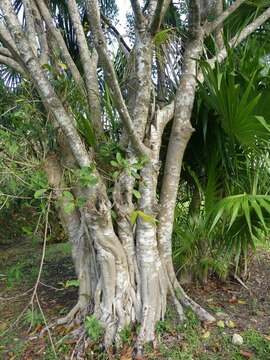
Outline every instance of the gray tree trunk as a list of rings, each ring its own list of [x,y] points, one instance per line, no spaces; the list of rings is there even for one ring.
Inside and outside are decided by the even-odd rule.
[[[222,23],[243,1],[239,0],[219,16],[213,24],[202,24],[197,0],[192,1],[192,35],[186,45],[179,85],[173,102],[160,109],[154,103],[155,95],[152,82],[153,42],[170,1],[149,1],[147,14],[143,12],[138,1],[132,1],[136,27],[136,41],[129,59],[131,68],[124,98],[110,56],[101,24],[99,7],[97,0],[86,0],[86,6],[95,47],[91,49],[81,23],[77,3],[73,0],[67,1],[76,35],[83,72],[82,76],[71,57],[61,33],[56,27],[45,0],[25,0],[26,28],[22,27],[10,0],[1,0],[0,7],[4,18],[0,24],[0,40],[5,49],[2,61],[32,80],[48,113],[60,135],[58,139],[59,155],[48,156],[45,168],[50,184],[54,189],[54,197],[59,200],[59,215],[72,245],[72,253],[79,284],[78,304],[60,323],[68,323],[77,319],[81,322],[86,314],[93,313],[103,324],[105,331],[105,344],[109,345],[115,340],[119,340],[119,333],[127,325],[136,322],[141,324],[137,344],[139,351],[145,342],[154,340],[156,322],[164,317],[169,294],[179,314],[179,322],[184,319],[183,307],[189,307],[203,320],[214,321],[213,317],[185,294],[176,277],[173,267],[171,249],[171,239],[177,194],[184,152],[193,131],[190,121],[196,89],[197,61],[202,54],[204,36],[219,28]],[[65,212],[65,202],[61,192],[65,186],[63,172],[66,163],[71,159],[71,168],[83,168],[95,163],[95,148],[87,149],[78,130],[72,113],[55,90],[48,75],[41,66],[45,58],[51,58],[50,46],[52,42],[59,46],[60,58],[65,61],[74,81],[86,99],[93,114],[93,121],[99,138],[103,136],[97,75],[97,64],[99,60],[114,98],[115,104],[124,128],[121,143],[127,144],[126,159],[131,167],[143,157],[147,158],[140,172],[139,182],[124,168],[115,181],[113,189],[113,203],[109,196],[102,173],[97,167],[92,171],[98,182],[92,186],[71,185],[74,198],[85,197],[86,204],[69,214]],[[160,197],[156,190],[160,166],[160,150],[163,132],[166,124],[173,119]],[[270,17],[269,8],[240,33],[236,45]],[[140,199],[135,200],[133,193],[135,186],[139,186]],[[222,49],[217,57],[220,62],[226,57],[226,50]],[[39,25],[32,17],[35,13],[35,19],[44,19]],[[135,211],[137,215],[135,224],[131,220]],[[44,25],[47,32],[47,44],[44,35]],[[112,209],[116,214],[116,221],[112,217]]]

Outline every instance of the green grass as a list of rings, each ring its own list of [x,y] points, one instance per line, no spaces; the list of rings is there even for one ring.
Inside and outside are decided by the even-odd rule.
[[[159,354],[152,356],[153,350],[150,346],[147,350],[149,359],[153,360],[157,359],[180,360],[243,360],[246,358],[239,352],[244,351],[249,352],[253,354],[252,359],[261,360],[270,360],[270,341],[265,339],[261,334],[253,330],[249,330],[242,333],[244,344],[240,347],[232,345],[232,336],[227,334],[219,334],[214,331],[207,340],[202,338],[200,328],[192,329],[188,326],[183,333],[182,331],[183,339],[178,343],[173,341],[168,343],[164,342],[161,338],[161,343],[159,347]]]
[[[174,308],[169,306],[165,319],[157,323],[156,329],[158,348],[154,350],[149,343],[145,349],[145,358],[151,360],[246,360],[239,352],[244,351],[252,352],[254,360],[270,360],[270,342],[265,336],[252,329],[241,332],[237,329],[219,328],[215,326],[205,330],[194,314],[190,312],[187,313],[187,321],[182,324],[177,324],[177,318]],[[11,296],[18,294],[25,288],[29,288],[35,283],[37,272],[39,267],[42,249],[40,245],[32,245],[30,249],[14,249],[15,253],[9,253],[0,264],[0,272],[6,275],[1,283],[8,291]],[[26,347],[35,348],[35,343],[26,343],[23,338],[31,321],[36,325],[43,322],[36,308],[34,313],[26,312],[17,326],[9,331],[2,337],[0,336],[0,359],[6,358],[8,351],[16,360],[22,358]],[[72,252],[68,243],[60,243],[47,246],[43,274],[45,281],[57,283],[69,280],[60,278],[57,266],[61,264],[63,272],[72,267],[70,257]],[[93,341],[97,340],[89,350],[89,358],[94,359],[106,360],[110,358],[100,346],[102,331],[99,324],[95,319],[90,317],[86,325],[87,330]],[[12,307],[8,306],[8,317],[0,319],[9,324],[13,321],[29,299],[24,298],[21,303],[13,302]],[[124,347],[132,347],[136,334],[135,327],[127,327],[121,331],[120,338]],[[72,345],[60,341],[56,348],[59,360],[72,353]],[[61,316],[69,310],[69,306],[64,305],[50,309],[50,314],[54,317]],[[239,347],[232,345],[232,332],[238,332],[244,339],[244,344]],[[42,360],[51,360],[55,358],[47,338],[47,345],[42,356]],[[56,331],[52,334],[55,343],[64,336]],[[118,360],[122,356],[115,354],[113,359]],[[205,332],[209,330],[209,336],[205,337]],[[217,306],[214,311],[221,310]],[[31,249],[31,257],[28,255]],[[52,266],[57,267],[52,270]],[[37,346],[36,351],[40,350]]]

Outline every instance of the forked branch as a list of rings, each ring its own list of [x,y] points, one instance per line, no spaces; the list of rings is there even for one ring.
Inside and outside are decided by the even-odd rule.
[[[237,0],[229,7],[212,22],[208,23],[208,21],[205,25],[205,34],[208,35],[215,30],[221,25],[222,25],[227,18],[241,5],[247,0]]]
[[[154,34],[159,30],[161,24],[165,14],[171,1],[169,0],[158,0],[152,22],[150,27],[151,29],[151,33]]]
[[[87,0],[86,2],[88,15],[91,29],[94,37],[94,42],[105,72],[107,80],[112,92],[114,98],[115,104],[121,119],[126,130],[129,136],[131,142],[133,146],[138,153],[142,155],[148,155],[150,151],[141,141],[138,137],[129,113],[121,91],[115,70],[112,62],[109,55],[106,40],[102,30],[101,25],[100,14],[98,4],[96,0]]]
[[[248,25],[237,35],[232,39],[230,40],[229,45],[231,48],[235,48],[242,42],[258,28],[264,24],[269,18],[270,20],[270,6],[268,9],[264,11],[261,15]],[[221,50],[220,50],[216,56],[208,60],[208,62],[212,68],[214,67],[216,62],[220,63],[224,61],[228,55],[227,50],[225,47]],[[198,79],[201,83],[203,80],[203,76],[201,72],[198,75]]]

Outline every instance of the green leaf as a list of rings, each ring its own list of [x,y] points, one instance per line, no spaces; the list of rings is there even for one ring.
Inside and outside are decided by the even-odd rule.
[[[122,157],[120,153],[118,152],[117,151],[116,158],[117,162],[120,163],[121,163],[122,159]]]
[[[82,168],[76,172],[76,174],[81,185],[86,187],[87,186],[93,186],[97,184],[98,182],[98,178],[92,174],[93,170],[91,167],[84,167]]]
[[[240,201],[239,201],[235,203],[232,210],[232,214],[229,226],[228,230],[229,229],[230,229],[236,219],[238,215],[241,203]]]
[[[138,215],[138,211],[134,210],[131,214],[130,217],[130,221],[132,225],[134,225],[137,219]]]
[[[251,235],[253,235],[251,223],[250,213],[250,209],[248,201],[248,198],[246,197],[243,199],[242,206],[244,213],[249,229]]]
[[[71,214],[75,209],[75,203],[73,202],[69,202],[65,204],[64,205],[64,212],[67,214]]]
[[[169,37],[172,33],[173,32],[173,28],[167,28],[163,30],[161,30],[155,34],[154,39],[154,44],[157,46],[159,46],[166,42],[169,38]]]
[[[73,201],[74,199],[73,194],[71,192],[67,191],[63,191],[63,196],[68,200]]]
[[[255,199],[251,199],[250,201],[252,205],[252,206],[256,213],[265,230],[267,230],[267,227],[265,223],[262,211],[260,206]]]
[[[223,214],[225,209],[224,209],[223,205],[222,207],[219,207],[219,209],[216,215],[217,216],[215,216],[210,229],[209,232],[210,233],[216,225],[219,220],[220,220]]]
[[[64,283],[64,287],[66,288],[73,287],[79,287],[79,280],[75,279],[71,279],[73,280],[68,280]]]
[[[77,205],[79,208],[83,207],[86,203],[87,202],[87,198],[85,197],[78,197],[77,200]]]
[[[119,167],[119,165],[115,160],[111,160],[110,164],[114,167]]]
[[[138,199],[142,198],[141,197],[141,196],[140,192],[134,189],[133,191],[133,195]]]
[[[137,211],[137,215],[143,219],[145,221],[150,223],[155,224],[159,221],[150,215],[148,214],[147,214],[142,211]]]
[[[47,190],[48,189],[40,189],[36,191],[35,190],[34,197],[36,199],[37,199],[41,197]]]
[[[68,66],[62,62],[60,62],[58,63],[59,67],[60,67],[64,70],[67,70],[68,68]]]

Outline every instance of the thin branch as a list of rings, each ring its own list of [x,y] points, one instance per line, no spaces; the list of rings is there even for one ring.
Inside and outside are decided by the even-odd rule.
[[[77,4],[75,0],[69,0],[67,1],[69,12],[76,35],[81,61],[83,68],[88,101],[91,114],[91,118],[94,126],[97,133],[98,137],[102,137],[103,131],[101,119],[101,109],[99,97],[99,87],[97,75],[97,66],[98,58],[95,50],[91,53],[90,53],[87,40],[84,31],[81,21],[80,15]]]
[[[40,311],[45,325],[45,329],[47,330],[49,338],[54,355],[57,360],[57,355],[54,343],[52,337],[51,332],[49,327],[44,313],[42,308],[38,297],[36,293],[36,300]]]
[[[11,58],[0,54],[0,63],[7,66],[11,68],[25,77],[26,77],[26,74],[24,70],[21,66],[21,65]]]
[[[215,41],[217,49],[221,49],[224,47],[223,30],[223,22],[221,25],[217,26],[214,32]],[[216,0],[215,5],[215,9],[214,11],[217,19],[223,12],[224,10],[223,4],[223,0]]]
[[[134,15],[136,23],[138,29],[142,28],[143,25],[145,20],[144,16],[141,9],[140,4],[138,0],[130,0],[130,1]]]
[[[131,50],[130,48],[125,41],[123,37],[119,32],[115,26],[111,23],[110,19],[106,17],[102,12],[101,15],[101,19],[109,28],[117,39],[120,44],[121,45],[123,46],[126,56],[128,56]]]
[[[230,40],[229,45],[231,48],[235,48],[251,34],[258,28],[266,22],[270,17],[270,6],[268,9],[264,11],[261,15],[248,25],[237,35],[232,39]],[[227,50],[226,48],[221,49],[216,56],[208,60],[209,65],[210,64],[211,68],[214,68],[216,62],[220,63],[224,61],[228,55]],[[198,79],[201,83],[203,80],[203,75],[201,71],[198,75]]]
[[[74,80],[83,90],[84,86],[84,83],[79,71],[70,54],[68,50],[65,42],[62,36],[60,31],[56,27],[53,19],[48,8],[43,0],[35,0],[38,8],[47,26],[49,31],[58,44],[59,48],[65,62],[70,70]]]
[[[89,166],[90,161],[89,154],[86,150],[84,143],[82,141],[76,128],[74,119],[67,111],[64,107],[61,101],[55,92],[50,82],[47,78],[38,60],[34,55],[32,50],[24,34],[20,23],[9,0],[1,0],[0,7],[2,11],[4,19],[7,25],[9,30],[13,35],[16,42],[21,59],[25,65],[30,76],[35,83],[44,105],[53,116],[62,129],[66,137],[72,152],[77,161],[80,166]]]
[[[36,56],[37,54],[37,48],[36,35],[36,31],[34,21],[31,4],[31,0],[22,0],[22,1],[24,8],[24,13],[26,26],[25,28],[27,36],[31,45],[33,51]]]
[[[153,18],[150,28],[151,29],[151,33],[154,34],[159,30],[162,22],[167,10],[171,0],[158,0],[157,4]]]
[[[33,289],[33,287],[31,287],[31,288],[21,294],[15,296],[9,297],[0,297],[0,300],[3,301],[8,301],[17,300],[17,299],[25,296],[29,294]]]
[[[37,33],[39,41],[40,49],[40,53],[39,57],[40,59],[40,63],[43,65],[48,63],[49,61],[49,47],[48,43],[47,38],[46,26],[42,18],[39,10],[34,1],[35,0],[31,0],[32,2],[32,9],[35,21],[35,25],[37,29]]]
[[[219,17],[212,22],[206,22],[205,27],[205,35],[208,35],[222,25],[227,18],[242,4],[247,0],[236,0],[231,6],[224,11],[223,12]]]
[[[160,119],[160,127],[164,129],[168,122],[173,119],[174,113],[174,103],[172,100],[172,102],[168,104],[159,110],[157,112],[157,118]]]
[[[43,268],[46,251],[47,240],[48,226],[49,222],[48,221],[50,209],[51,202],[52,192],[50,192],[48,203],[45,216],[45,226],[43,243],[42,254],[39,269],[38,275],[35,283],[31,298],[29,305],[31,305],[32,309],[32,313],[33,311],[35,297],[37,299],[37,293],[38,287],[40,283],[40,280]],[[30,329],[32,325],[32,321],[30,327]]]
[[[94,36],[94,40],[97,51],[108,81],[110,87],[112,92],[117,109],[132,143],[133,147],[142,155],[146,155],[149,153],[149,149],[142,143],[137,135],[135,128],[128,111],[127,107],[123,98],[114,67],[111,60],[109,56],[106,42],[101,26],[100,18],[100,14],[98,4],[96,0],[86,0],[88,14],[90,22],[90,26]]]
[[[0,41],[4,47],[8,49],[13,56],[19,63],[20,61],[20,65],[23,66],[23,65],[20,60],[20,56],[19,56],[17,48],[15,43],[9,31],[5,26],[4,24],[0,22]]]
[[[11,58],[12,56],[11,52],[6,48],[4,47],[0,47],[0,55],[4,56],[9,57]]]

